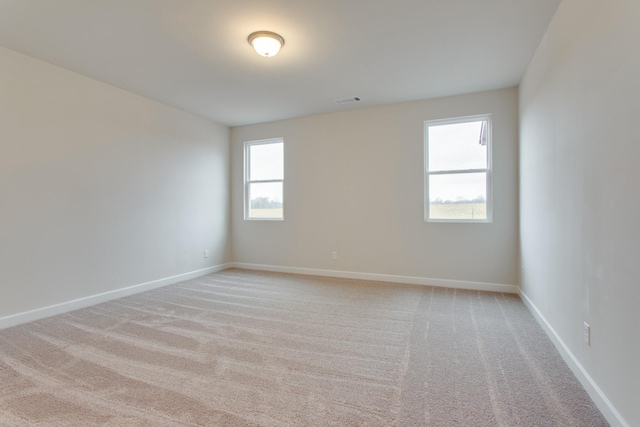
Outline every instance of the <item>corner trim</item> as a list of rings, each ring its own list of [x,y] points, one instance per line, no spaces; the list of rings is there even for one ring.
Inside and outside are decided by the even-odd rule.
[[[316,269],[268,265],[236,262],[231,263],[233,268],[297,274],[354,279],[388,282],[419,285],[483,291],[510,293],[519,294],[519,287],[515,285],[465,281],[394,275],[357,272],[334,270]]]
[[[520,296],[526,306],[533,315],[557,349],[562,357],[596,405],[606,419],[612,427],[628,427],[630,426],[624,419],[611,402],[564,342],[528,296],[522,291],[520,291]]]
[[[151,281],[119,289],[84,297],[61,303],[43,307],[7,316],[0,318],[0,330],[49,317],[65,313],[120,298],[169,285],[228,269],[232,267],[232,263],[228,263],[219,265]]]

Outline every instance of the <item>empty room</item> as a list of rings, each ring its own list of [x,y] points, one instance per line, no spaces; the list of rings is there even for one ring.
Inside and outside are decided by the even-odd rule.
[[[638,224],[640,159],[640,2],[633,0],[260,0],[0,0],[0,426],[640,426],[640,228]]]

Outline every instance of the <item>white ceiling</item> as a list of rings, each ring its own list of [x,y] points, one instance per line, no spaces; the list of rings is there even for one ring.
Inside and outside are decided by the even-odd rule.
[[[0,45],[130,91],[231,126],[500,88],[518,84],[558,5],[561,0],[0,0]],[[256,30],[273,30],[285,37],[285,45],[278,56],[270,58],[259,57],[247,42],[247,35]],[[362,102],[338,106],[335,99],[359,95]]]

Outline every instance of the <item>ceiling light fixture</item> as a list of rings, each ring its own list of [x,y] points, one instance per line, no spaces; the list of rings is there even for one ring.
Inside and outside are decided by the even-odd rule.
[[[248,41],[259,55],[266,57],[271,57],[276,55],[284,44],[284,38],[274,32],[266,31],[258,31],[248,35]]]

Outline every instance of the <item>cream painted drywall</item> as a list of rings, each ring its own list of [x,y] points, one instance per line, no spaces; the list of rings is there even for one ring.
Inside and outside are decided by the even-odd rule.
[[[522,288],[629,425],[640,426],[640,319],[640,238],[638,186],[640,182],[640,128],[637,123],[640,116],[640,3],[636,1],[563,0],[521,84],[520,97],[521,146],[520,151],[521,186],[521,229],[523,276]],[[591,324],[591,345],[587,347],[582,338],[582,326],[585,321]]]
[[[0,318],[142,283],[201,269],[230,261],[229,231],[229,131],[226,127],[0,47]],[[210,250],[210,258],[203,258],[204,249]]]
[[[231,128],[232,194],[232,244],[234,261],[267,265],[383,274],[503,284],[517,284],[518,247],[517,210],[517,88],[487,92],[246,126]],[[423,125],[425,120],[481,114],[493,113],[494,222],[486,224],[425,223],[423,219]],[[274,137],[284,137],[285,149],[285,221],[247,221],[243,219],[243,142]],[[331,260],[331,251],[338,251],[338,260]]]

